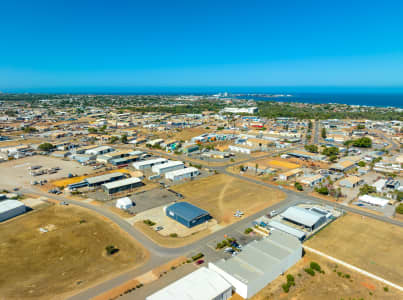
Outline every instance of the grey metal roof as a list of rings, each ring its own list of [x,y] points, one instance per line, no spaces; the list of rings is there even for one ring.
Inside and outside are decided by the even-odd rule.
[[[209,215],[210,214],[206,211],[187,202],[179,202],[171,205],[166,208],[172,211],[177,215],[189,221],[194,219],[205,215]]]
[[[304,238],[306,235],[306,233],[302,231],[292,227],[286,225],[280,222],[274,220],[270,222],[269,222],[268,226],[282,231],[286,233],[290,234],[300,239]]]
[[[18,207],[25,206],[24,203],[21,202],[17,200],[5,200],[0,202],[0,213],[6,212],[16,208]]]
[[[282,217],[302,225],[309,227],[311,227],[317,223],[323,216],[319,214],[297,206],[292,206],[282,213],[281,216]]]
[[[122,176],[125,174],[118,172],[113,172],[115,173],[110,173],[98,176],[87,178],[84,180],[90,184],[94,184],[100,182],[104,182],[110,180],[114,179],[112,178],[117,178]]]
[[[254,241],[244,246],[243,251],[236,256],[232,257],[227,260],[222,259],[213,264],[225,271],[244,283],[259,281],[262,276],[277,268],[277,265],[283,261],[292,253],[302,247],[298,239],[288,234],[278,231],[272,231],[270,236],[259,241]]]
[[[215,272],[205,267],[203,267],[176,281],[164,288],[146,298],[146,300],[198,300],[213,299],[228,290],[232,288],[231,284],[226,281],[225,279]]]
[[[139,178],[135,177],[131,177],[129,178],[128,178],[120,180],[107,183],[103,184],[102,186],[108,189],[116,188],[124,186],[141,182],[141,181]]]

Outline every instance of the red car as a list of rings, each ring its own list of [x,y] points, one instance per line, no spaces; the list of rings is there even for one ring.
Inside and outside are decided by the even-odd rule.
[[[200,265],[204,263],[204,260],[198,260],[196,263],[196,265]]]

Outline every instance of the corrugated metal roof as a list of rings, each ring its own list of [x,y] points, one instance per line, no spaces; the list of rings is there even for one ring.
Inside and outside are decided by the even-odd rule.
[[[274,269],[292,253],[301,247],[301,244],[298,239],[288,234],[277,231],[272,231],[270,236],[259,241],[254,241],[243,247],[243,251],[234,257],[232,257],[227,260],[223,260],[213,263],[214,265],[230,274],[242,282],[247,283],[260,280],[264,274],[270,273]]]
[[[166,208],[172,211],[177,215],[189,221],[202,216],[210,214],[208,212],[187,202],[179,202],[171,205]]]
[[[25,206],[21,201],[15,200],[5,200],[0,202],[0,213],[6,212],[10,210],[15,209],[15,208]]]
[[[123,186],[124,186],[141,182],[142,181],[138,178],[134,177],[129,177],[131,178],[128,178],[120,180],[107,183],[101,185],[108,189],[117,188]]]
[[[90,184],[94,184],[94,183],[107,181],[112,179],[115,178],[123,176],[125,174],[118,172],[113,172],[115,173],[110,173],[98,176],[87,178],[84,180]]]
[[[186,168],[172,171],[166,173],[167,178],[168,177],[171,176],[175,176],[182,175],[190,173],[197,171],[198,171],[198,169],[194,167],[188,167],[190,168]]]
[[[291,206],[293,207],[289,207],[286,211],[281,214],[282,217],[303,225],[306,226],[311,227],[320,220],[323,216],[314,212],[308,210],[297,206]]]
[[[302,231],[286,225],[277,221],[273,220],[274,221],[269,222],[268,226],[282,231],[286,233],[290,234],[300,239],[304,238],[306,235],[306,233]]]
[[[146,300],[199,300],[214,299],[219,295],[232,288],[231,284],[229,283],[222,277],[215,272],[205,267],[203,267],[176,281],[157,292],[147,297]]]
[[[155,158],[157,159],[153,159],[142,161],[137,162],[133,163],[133,167],[138,168],[136,167],[147,165],[159,163],[164,163],[169,160],[162,158]]]

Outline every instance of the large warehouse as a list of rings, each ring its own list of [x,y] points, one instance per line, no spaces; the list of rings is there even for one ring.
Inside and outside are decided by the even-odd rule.
[[[211,219],[210,214],[206,211],[191,204],[186,202],[179,202],[173,204],[165,208],[166,215],[187,227],[190,228],[203,223]]]
[[[83,180],[84,182],[88,183],[88,186],[91,187],[99,186],[105,183],[111,182],[117,180],[122,179],[126,177],[126,174],[118,172],[112,172],[114,173],[110,173],[98,176],[92,177],[87,178]]]
[[[155,165],[152,167],[152,171],[153,173],[157,173],[159,175],[164,174],[168,172],[177,170],[182,169],[185,167],[183,162],[179,161],[169,161],[166,163]]]
[[[127,191],[132,189],[143,185],[142,181],[138,178],[134,177],[124,179],[103,184],[102,187],[105,193],[109,195],[111,195],[120,192]]]
[[[159,164],[163,164],[168,162],[168,159],[162,158],[155,158],[157,159],[152,159],[143,161],[139,161],[132,164],[133,167],[138,170],[144,170],[152,167]]]
[[[146,300],[226,300],[232,297],[232,286],[223,278],[212,270],[203,267],[176,281],[164,288],[146,298]]]
[[[14,217],[18,215],[22,214],[26,212],[26,208],[24,204],[21,202],[17,200],[5,200],[0,202],[0,222],[1,222]]]
[[[178,170],[172,171],[165,173],[165,178],[173,181],[177,181],[185,179],[194,177],[200,174],[199,170],[198,169],[193,167],[189,167],[189,168],[180,169]]]
[[[282,213],[281,217],[287,221],[302,226],[307,229],[311,231],[316,229],[327,221],[326,215],[310,210],[300,207],[296,206],[292,206]]]
[[[209,269],[219,274],[233,286],[237,294],[246,299],[250,298],[275,279],[286,271],[298,261],[302,256],[302,245],[298,239],[288,234],[275,230],[267,237],[259,241],[254,241],[244,246],[243,251],[236,256],[226,260],[222,259],[213,263],[209,263]]]

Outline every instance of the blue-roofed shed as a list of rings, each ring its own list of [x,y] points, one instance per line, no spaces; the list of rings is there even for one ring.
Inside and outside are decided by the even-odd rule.
[[[191,228],[192,227],[205,222],[212,218],[211,217],[210,214],[206,211],[187,202],[179,202],[166,207],[166,215],[187,227]]]

